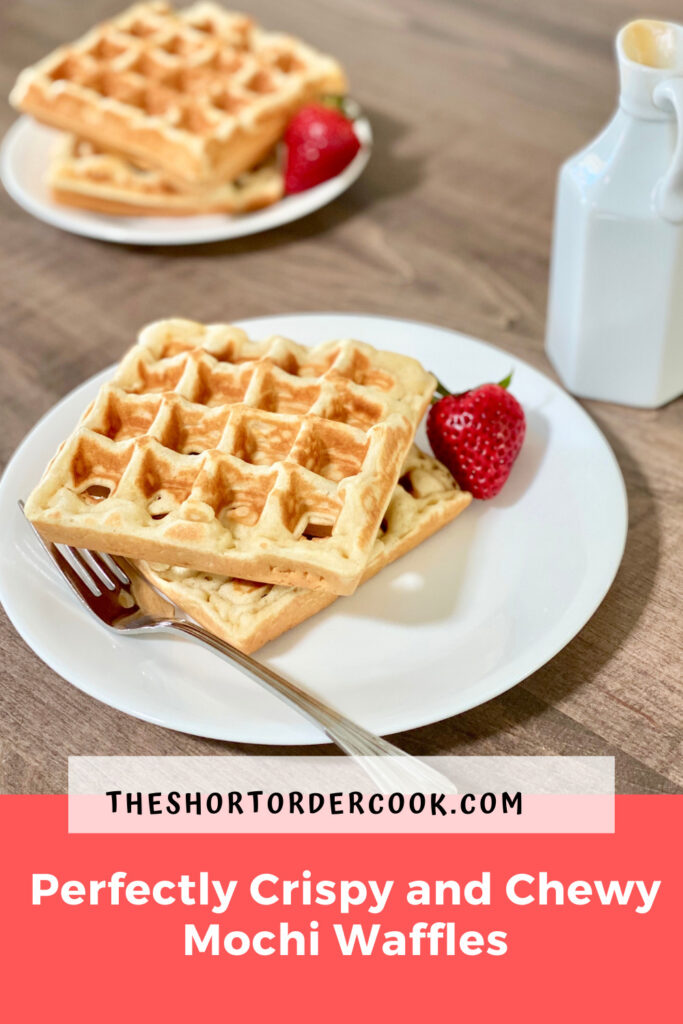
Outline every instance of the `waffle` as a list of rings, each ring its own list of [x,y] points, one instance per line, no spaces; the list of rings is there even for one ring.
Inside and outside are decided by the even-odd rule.
[[[187,320],[164,320],[148,326],[60,449],[26,503],[26,514],[47,539],[140,559],[264,582],[351,594],[358,584],[418,424],[434,391],[435,381],[416,360],[350,340],[331,341],[310,349],[280,337],[254,343],[239,329],[225,325],[204,326]]]
[[[119,16],[94,28],[78,41],[62,47],[21,73],[9,98],[14,106],[44,122],[164,171],[180,182],[210,185],[232,180],[259,163],[279,140],[289,119],[300,106],[325,93],[343,93],[346,89],[345,75],[337,62],[292,37],[261,30],[245,15],[228,12],[216,4],[201,2],[176,13],[164,2],[139,3]]]
[[[242,175],[233,182],[197,189],[178,185],[161,171],[139,167],[122,156],[104,151],[92,143],[70,135],[62,137],[55,151],[48,173],[47,182],[53,196],[60,203],[101,213],[130,216],[178,216],[214,213],[241,214],[260,209],[278,201],[283,195],[283,177],[274,156],[259,167]]]
[[[252,652],[329,605],[336,599],[334,595],[318,591],[262,584],[221,576],[204,574],[176,567],[149,564],[142,562],[138,566],[143,575],[164,595],[212,633],[246,653]],[[407,458],[400,478],[385,514],[362,580],[369,579],[385,566],[409,551],[456,517],[471,502],[471,495],[459,490],[445,466],[413,446]]]

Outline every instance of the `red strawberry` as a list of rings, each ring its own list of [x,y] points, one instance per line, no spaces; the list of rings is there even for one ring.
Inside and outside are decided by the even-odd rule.
[[[284,136],[286,148],[285,171],[285,189],[288,194],[304,191],[339,174],[352,160],[360,148],[360,143],[354,131],[352,123],[340,111],[318,103],[303,108],[291,119]]]
[[[459,394],[451,394],[439,384],[437,391],[444,396],[430,407],[427,423],[427,434],[434,453],[448,468],[460,487],[470,492],[475,498],[488,499],[498,494],[505,483],[524,440],[526,426],[523,409],[517,400],[507,389],[512,375],[497,384],[489,383]]]

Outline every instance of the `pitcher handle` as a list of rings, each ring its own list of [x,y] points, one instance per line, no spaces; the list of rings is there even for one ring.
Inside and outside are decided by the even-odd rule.
[[[661,109],[675,112],[678,132],[674,154],[668,171],[657,184],[655,194],[655,203],[658,214],[664,219],[674,224],[683,224],[683,77],[672,77],[658,84],[653,93],[654,104]]]

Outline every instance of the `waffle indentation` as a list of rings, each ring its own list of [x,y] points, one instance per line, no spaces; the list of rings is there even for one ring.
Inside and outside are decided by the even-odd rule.
[[[96,435],[84,432],[76,444],[71,463],[71,485],[76,493],[86,492],[90,487],[99,486],[108,489],[108,496],[114,493],[133,455],[133,445],[113,445],[100,442]]]
[[[433,390],[434,380],[414,361],[350,340],[330,342],[310,350],[280,337],[253,342],[238,328],[176,320],[150,325],[120,364],[112,383],[104,387],[28,502],[46,508],[51,528],[63,516],[74,528],[83,522],[90,538],[102,537],[102,549],[134,557],[176,559],[176,564],[214,572],[229,566],[235,576],[254,580],[350,591],[362,574],[417,424]],[[404,477],[398,489],[408,503],[428,485],[414,472]]]
[[[207,461],[201,476],[197,480],[197,485],[192,496],[194,501],[202,501],[211,507],[216,517],[227,525],[232,525],[252,527],[258,523],[269,495],[275,484],[277,476],[277,471],[258,473],[251,472],[237,461],[226,457]]]
[[[41,120],[63,126],[66,118],[74,134],[103,143],[111,140],[111,149],[144,159],[190,183],[230,181],[253,166],[279,140],[292,113],[310,98],[328,92],[344,92],[344,74],[336,62],[293,38],[264,32],[249,18],[204,1],[176,13],[166,3],[150,0],[105,23],[22,73],[12,101]]]

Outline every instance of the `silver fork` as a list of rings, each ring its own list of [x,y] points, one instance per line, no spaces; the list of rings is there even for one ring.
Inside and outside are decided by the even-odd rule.
[[[384,793],[433,792],[451,794],[458,792],[455,785],[428,765],[359,725],[313,694],[215,636],[187,617],[149,582],[128,560],[89,550],[46,542],[29,522],[37,537],[81,602],[109,629],[136,634],[153,631],[179,632],[200,642],[227,658],[253,679],[321,728],[340,749],[357,761]],[[152,614],[138,603],[141,598],[148,606],[163,606],[164,615]],[[153,596],[151,601],[144,601],[145,589]],[[23,501],[18,504],[23,512]]]

